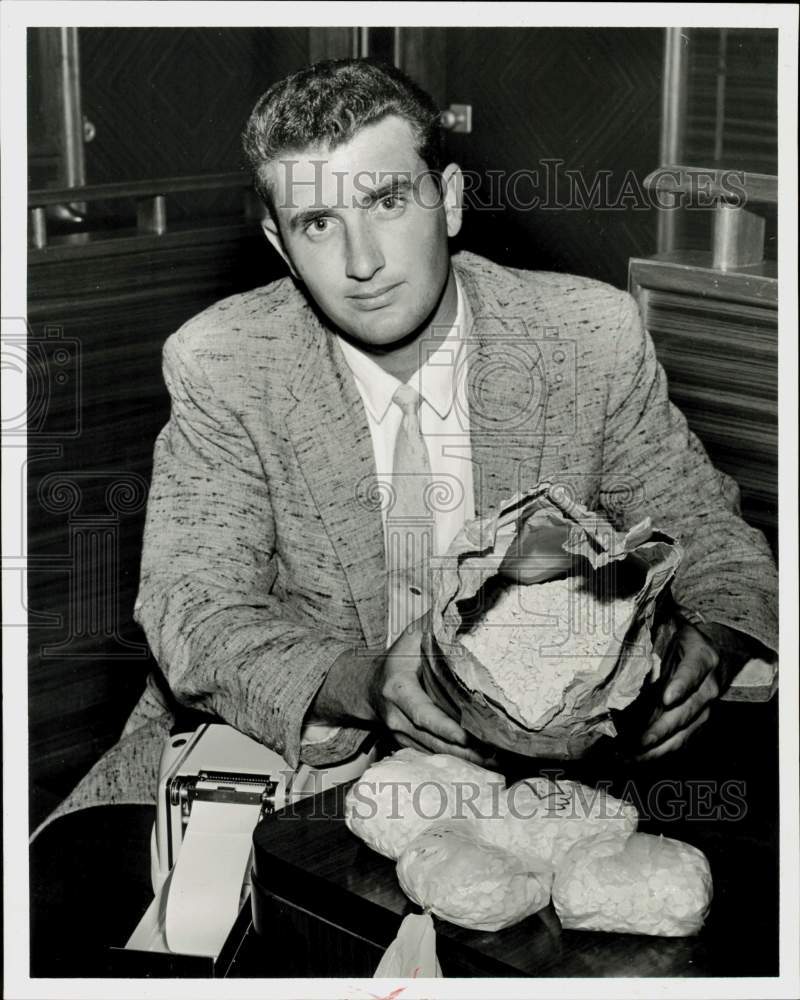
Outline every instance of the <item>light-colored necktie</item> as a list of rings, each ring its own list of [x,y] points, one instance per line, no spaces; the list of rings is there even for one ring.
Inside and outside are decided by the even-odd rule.
[[[419,423],[420,396],[410,385],[400,385],[392,398],[404,412],[395,443],[390,503],[386,517],[387,595],[389,618],[389,645],[413,621],[429,609],[430,603],[429,573],[434,539],[434,518],[430,500],[432,477],[429,456]]]

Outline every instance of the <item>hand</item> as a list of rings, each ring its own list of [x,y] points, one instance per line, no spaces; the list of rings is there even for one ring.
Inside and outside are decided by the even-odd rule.
[[[436,705],[422,687],[420,680],[422,657],[421,641],[427,616],[423,616],[407,627],[385,654],[379,659],[371,678],[369,698],[375,714],[391,732],[398,743],[404,746],[431,752],[452,754],[481,765],[488,765],[491,760],[469,746],[470,738],[466,731]]]
[[[727,671],[722,663],[718,645],[697,628],[686,622],[674,635],[667,649],[662,664],[661,687],[661,702],[654,711],[641,738],[641,745],[644,751],[635,758],[640,761],[656,759],[683,746],[695,731],[707,721],[710,713],[710,706],[719,696],[724,687],[724,675]]]
[[[509,548],[500,566],[499,573],[510,582],[527,585],[547,581],[568,573],[572,565],[572,555],[564,551],[562,546],[569,536],[569,526],[542,521],[528,520],[523,526],[517,537]]]

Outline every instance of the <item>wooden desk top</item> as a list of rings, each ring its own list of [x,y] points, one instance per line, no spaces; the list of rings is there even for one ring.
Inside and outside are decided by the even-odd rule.
[[[469,931],[437,919],[437,952],[445,975],[612,977],[759,976],[778,975],[778,925],[777,812],[773,813],[774,786],[762,768],[772,749],[750,754],[739,752],[708,754],[704,769],[695,765],[678,778],[665,779],[663,769],[637,773],[635,786],[643,802],[655,803],[658,795],[664,815],[709,782],[718,782],[705,796],[706,809],[721,815],[707,819],[688,817],[667,822],[644,818],[640,830],[657,832],[693,843],[706,853],[712,868],[715,896],[707,924],[699,936],[679,939],[563,930],[551,906],[506,930],[494,933]],[[419,910],[405,897],[396,880],[394,863],[374,853],[347,830],[342,817],[345,786],[322,794],[265,820],[256,831],[255,906],[265,897],[346,932],[377,957],[394,936],[404,915]],[[737,792],[729,784],[725,792],[718,777],[701,777],[718,770],[721,759],[727,759],[732,781],[739,781],[739,797],[746,804],[735,820],[716,807],[724,800],[731,802]],[[363,970],[335,965],[337,975],[364,974]],[[697,804],[683,813],[702,813]]]

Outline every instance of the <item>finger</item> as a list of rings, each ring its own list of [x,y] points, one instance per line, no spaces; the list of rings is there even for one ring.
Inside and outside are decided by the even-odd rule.
[[[393,700],[397,708],[409,719],[416,729],[424,731],[447,742],[463,746],[468,742],[468,735],[463,728],[434,703],[429,697],[414,676],[405,678],[396,687]]]
[[[641,741],[643,747],[653,746],[667,738],[673,733],[689,725],[707,705],[719,696],[719,688],[715,678],[712,674],[707,676],[697,691],[684,701],[670,709],[662,710],[643,733]]]
[[[707,677],[716,667],[719,659],[716,651],[703,635],[690,626],[677,633],[673,655],[677,657],[663,695],[663,705],[670,706],[680,703],[701,687]]]
[[[685,744],[696,730],[706,722],[710,715],[710,708],[706,707],[687,727],[674,734],[671,738],[643,754],[636,756],[635,760],[639,762],[652,760],[673,752]]]
[[[426,733],[416,733],[417,738],[404,731],[394,731],[393,734],[396,741],[402,746],[410,747],[425,752],[441,753],[456,756],[481,766],[490,766],[491,758],[483,756],[470,748],[450,744]]]

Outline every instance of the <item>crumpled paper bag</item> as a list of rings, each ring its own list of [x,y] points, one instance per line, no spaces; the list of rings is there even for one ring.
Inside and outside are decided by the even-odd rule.
[[[624,708],[636,698],[647,677],[656,678],[659,666],[651,634],[658,599],[664,595],[681,559],[681,548],[667,535],[653,530],[648,518],[625,533],[616,531],[606,519],[567,497],[564,491],[545,482],[527,494],[516,494],[494,514],[469,521],[455,538],[440,565],[432,570],[430,624],[423,638],[423,684],[434,701],[481,741],[520,754],[558,759],[578,758],[602,736],[617,736],[611,712]],[[484,585],[493,582],[513,541],[529,518],[570,526],[569,538],[563,548],[591,573],[613,565],[616,576],[629,589],[632,600],[629,620],[616,624],[599,667],[576,673],[563,692],[562,701],[535,720],[521,720],[484,665],[457,640],[465,615],[473,614],[476,601],[480,609]]]

